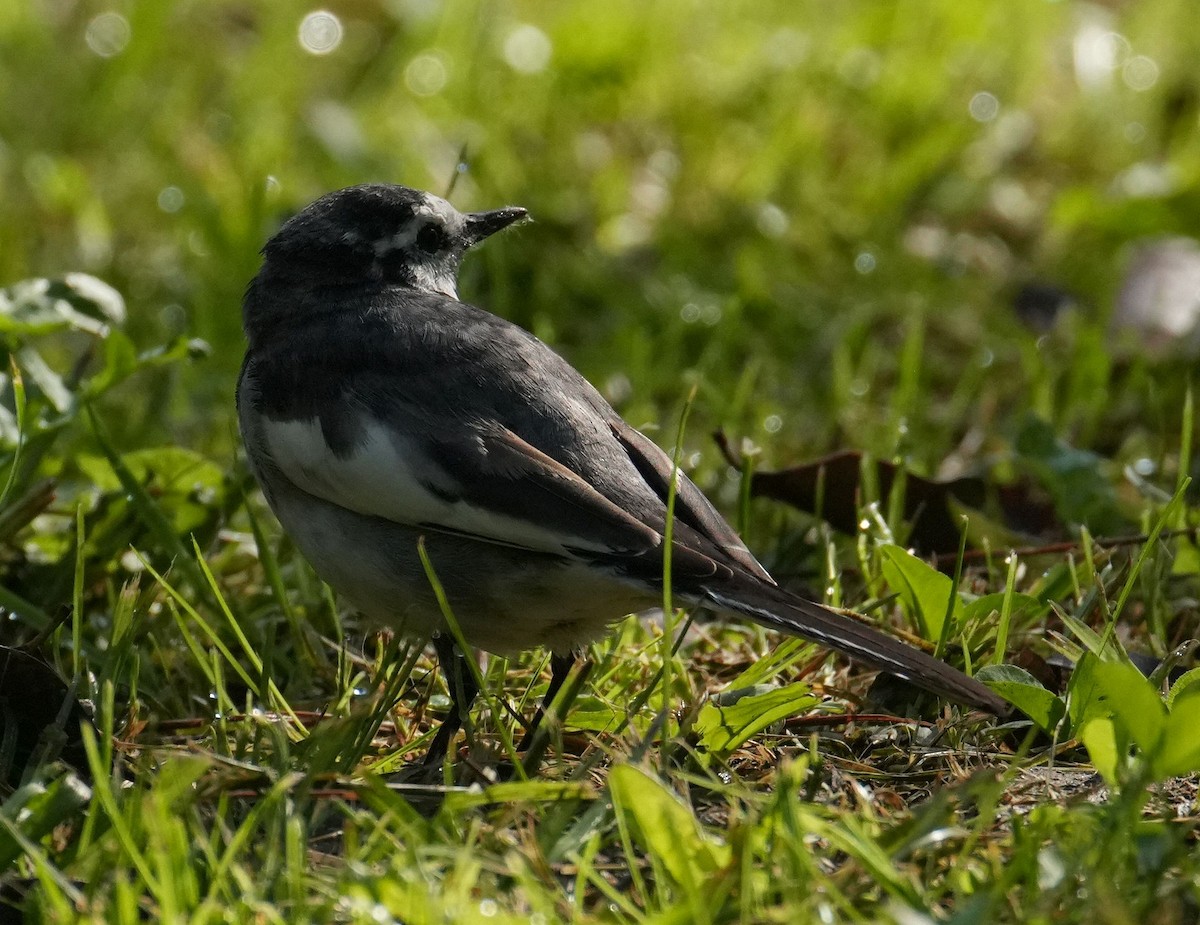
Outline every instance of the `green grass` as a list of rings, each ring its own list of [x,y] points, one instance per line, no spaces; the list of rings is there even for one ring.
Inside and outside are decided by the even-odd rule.
[[[1178,922],[1197,918],[1195,654],[1200,586],[1192,361],[1113,341],[1108,322],[1130,245],[1151,236],[1200,234],[1200,36],[1187,0],[1108,6],[1027,0],[1010,3],[760,3],[331,3],[345,31],[331,55],[307,54],[296,40],[306,5],[134,0],[122,4],[0,3],[0,351],[0,602],[6,646],[49,632],[38,649],[95,709],[83,742],[66,716],[43,741],[67,762],[30,771],[8,728],[29,702],[67,697],[45,679],[17,687],[6,667],[0,743],[0,899],[37,921]],[[487,661],[468,749],[436,785],[412,772],[449,700],[425,653],[403,641],[373,636],[322,587],[271,519],[239,459],[231,396],[242,349],[239,302],[264,240],[285,216],[328,189],[375,179],[445,191],[457,174],[453,200],[464,208],[524,204],[536,221],[490,242],[464,266],[463,295],[533,330],[568,357],[716,497],[779,578],[809,586],[980,671],[1030,716],[1003,727],[949,710],[892,718],[897,700],[813,648],[751,627],[669,621],[682,639],[630,619],[594,648],[591,676],[568,689],[539,774],[487,783],[545,688],[544,654]],[[926,476],[973,474],[1053,509],[1043,537],[1014,532],[993,500],[971,522],[968,554],[952,580],[907,554],[903,506],[864,478],[857,537],[746,492],[708,436],[720,426],[761,470],[852,448]],[[1032,279],[1068,288],[1081,306],[1044,336],[1023,328],[1010,307],[1017,287]],[[1083,81],[1079,56],[1108,31],[1117,67]],[[1123,659],[1126,647],[1186,670],[1141,681]],[[105,280],[113,294],[81,283],[18,286],[78,271]],[[674,432],[694,388],[683,441]]]

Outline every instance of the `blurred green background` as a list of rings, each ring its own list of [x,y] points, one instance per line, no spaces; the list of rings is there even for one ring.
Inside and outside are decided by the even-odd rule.
[[[258,265],[258,249],[283,218],[330,188],[383,179],[445,193],[462,209],[524,204],[536,222],[492,241],[465,265],[462,295],[532,329],[575,362],[635,424],[662,423],[664,444],[692,382],[700,383],[688,446],[717,462],[706,433],[719,424],[764,446],[774,463],[848,446],[904,457],[932,472],[951,454],[979,454],[1016,414],[1032,408],[1077,442],[1117,455],[1154,455],[1178,428],[1179,370],[1111,351],[1106,324],[1130,240],[1165,234],[1200,235],[1200,36],[1193,2],[800,2],[789,0],[438,3],[434,0],[329,3],[0,0],[0,284],[82,270],[110,282],[127,298],[130,336],[143,349],[182,334],[209,342],[210,357],[141,374],[107,399],[103,414],[121,449],[174,441],[230,461],[235,443],[231,395],[242,349],[239,297]],[[1011,309],[1016,288],[1032,279],[1065,288],[1081,308],[1046,336],[1022,327]]]

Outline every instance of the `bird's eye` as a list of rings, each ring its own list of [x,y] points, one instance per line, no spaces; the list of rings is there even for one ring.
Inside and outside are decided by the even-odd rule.
[[[445,233],[441,227],[433,223],[422,226],[416,237],[416,246],[425,253],[432,255],[444,249],[446,241]]]

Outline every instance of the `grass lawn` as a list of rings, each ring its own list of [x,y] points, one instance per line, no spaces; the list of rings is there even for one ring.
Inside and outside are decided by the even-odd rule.
[[[1186,322],[1195,314],[1200,202],[1200,29],[1188,0],[1140,2],[655,2],[347,0],[319,8],[260,0],[0,1],[0,612],[0,921],[65,922],[1052,922],[1164,923],[1200,921],[1200,864],[1195,851],[1200,738],[1200,556],[1191,324],[1121,327],[1135,295],[1129,268],[1169,257],[1176,275],[1139,277],[1152,302],[1176,285]],[[440,780],[414,770],[450,700],[422,646],[374,632],[325,589],[279,529],[249,476],[236,433],[232,393],[243,350],[240,300],[263,243],[284,219],[325,190],[384,180],[445,193],[463,210],[522,204],[535,221],[491,240],[464,264],[462,296],[530,329],[572,360],[633,424],[678,456],[781,582],[857,612],[983,678],[1021,709],[1007,722],[921,700],[810,644],[688,613],[626,620],[592,650],[593,670],[568,685],[529,774],[511,752],[549,679],[545,653],[481,661],[486,691]]]

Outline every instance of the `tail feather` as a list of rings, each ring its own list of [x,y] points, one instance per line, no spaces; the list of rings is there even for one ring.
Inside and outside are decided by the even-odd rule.
[[[922,651],[821,606],[772,587],[752,588],[742,586],[733,591],[705,588],[706,598],[720,609],[740,614],[760,624],[831,647],[926,690],[956,702],[980,708],[1001,716],[1011,711],[1008,703],[981,683]]]

